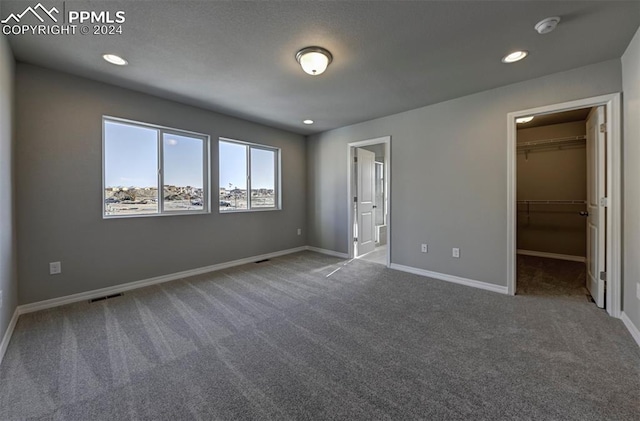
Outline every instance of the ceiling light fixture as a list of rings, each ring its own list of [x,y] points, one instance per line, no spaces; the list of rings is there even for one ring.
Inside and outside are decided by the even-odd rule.
[[[534,27],[536,31],[540,34],[546,34],[554,30],[560,21],[560,17],[549,17],[544,19],[537,23]]]
[[[307,125],[310,125],[314,123],[314,121],[310,119],[305,119],[307,120],[303,120],[303,123]]]
[[[306,47],[297,52],[295,58],[305,72],[311,75],[319,75],[323,73],[331,62],[333,58],[330,52],[322,47]]]
[[[528,51],[523,50],[519,50],[511,53],[502,58],[502,62],[505,63],[513,63],[521,60],[528,56]]]
[[[534,116],[528,116],[524,117],[516,118],[516,123],[518,124],[522,124],[527,123],[533,120]]]
[[[127,60],[126,60],[121,57],[117,55],[111,54],[103,54],[103,59],[110,63],[114,64],[115,65],[123,66],[128,64]]]

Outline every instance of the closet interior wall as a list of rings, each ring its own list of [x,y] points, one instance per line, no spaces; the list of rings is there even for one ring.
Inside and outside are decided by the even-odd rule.
[[[546,126],[519,129],[517,133],[517,198],[518,202],[517,231],[517,249],[522,250],[585,257],[586,253],[586,218],[580,215],[580,211],[585,211],[587,175],[586,168],[587,163],[585,141],[572,139],[582,139],[586,134],[586,121],[578,121]],[[531,147],[523,145],[536,145]]]

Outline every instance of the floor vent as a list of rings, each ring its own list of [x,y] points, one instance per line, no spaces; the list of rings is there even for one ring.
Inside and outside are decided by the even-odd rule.
[[[96,298],[89,300],[89,303],[93,303],[109,299],[117,297],[123,296],[123,293],[116,293],[118,294],[114,294],[102,297]]]
[[[261,263],[270,261],[270,259],[262,259],[264,260],[260,260],[253,263]]]

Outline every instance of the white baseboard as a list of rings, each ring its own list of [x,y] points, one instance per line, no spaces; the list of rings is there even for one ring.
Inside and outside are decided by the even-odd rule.
[[[16,308],[7,328],[0,344],[0,365],[2,362],[5,354],[12,336],[14,330],[20,313],[19,314],[18,308]]]
[[[639,347],[640,345],[640,331],[628,317],[623,311],[620,318],[627,328],[638,345]]]
[[[563,254],[551,253],[536,251],[518,249],[516,254],[531,256],[564,260],[579,262],[586,262],[586,257],[582,256],[568,255]]]
[[[347,259],[350,257],[347,253],[343,253],[331,250],[325,249],[309,246],[306,247],[307,250],[315,252],[332,256]]]
[[[113,286],[79,293],[66,296],[18,306],[17,310],[18,314],[24,314],[60,306],[80,301],[89,300],[144,287],[171,281],[246,264],[261,260],[272,258],[307,250],[306,246],[299,247],[261,255],[249,257],[232,261],[170,274]]]
[[[415,274],[427,277],[454,283],[481,289],[504,294],[508,294],[507,286],[501,286],[475,280],[431,271],[392,263],[389,268]]]

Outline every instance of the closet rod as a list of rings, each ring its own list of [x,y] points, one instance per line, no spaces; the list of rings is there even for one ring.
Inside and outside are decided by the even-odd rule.
[[[519,143],[517,143],[517,148],[523,148],[535,146],[548,145],[554,145],[562,143],[573,142],[577,141],[586,140],[586,135],[581,135],[579,136],[574,136],[558,138],[544,139]]]

